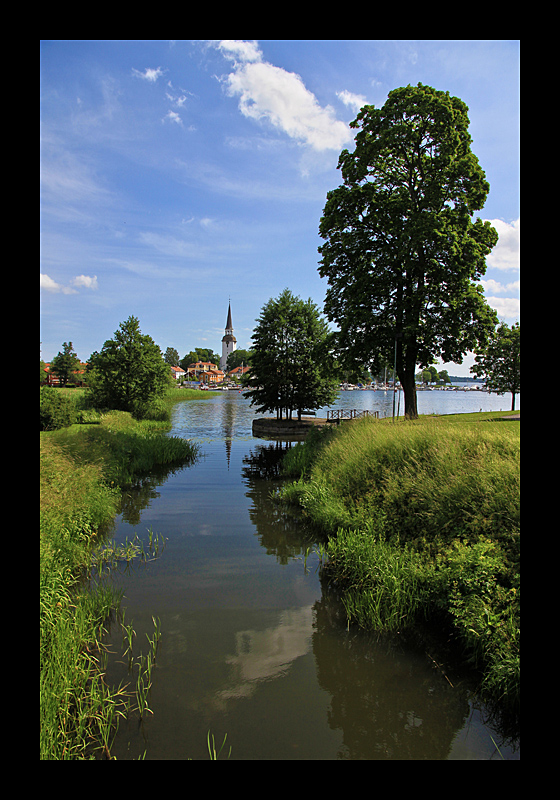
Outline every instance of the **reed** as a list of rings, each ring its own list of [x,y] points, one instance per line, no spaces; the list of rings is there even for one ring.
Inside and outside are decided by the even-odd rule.
[[[105,686],[101,643],[105,622],[120,604],[120,594],[103,583],[102,576],[121,565],[128,567],[135,559],[147,562],[161,553],[166,541],[150,529],[147,545],[138,537],[121,545],[101,542],[100,530],[115,517],[120,498],[119,484],[137,478],[133,470],[149,468],[150,464],[196,458],[196,449],[183,440],[161,444],[158,439],[168,439],[151,426],[143,427],[128,416],[123,418],[106,415],[102,424],[94,427],[100,434],[89,437],[94,426],[79,426],[41,434],[40,447],[40,710],[41,723],[40,758],[57,760],[86,758],[95,753],[95,741],[108,751],[110,734],[119,715],[126,713],[122,704],[124,688]],[[118,476],[120,460],[140,450],[142,457],[135,459],[124,480]],[[118,430],[111,434],[112,423]],[[105,718],[101,710],[104,706],[107,713]]]
[[[224,749],[226,743],[227,737],[227,732],[224,736],[221,746],[216,750],[216,744],[214,734],[212,734],[208,731],[207,739],[207,743],[210,759],[211,760],[219,760],[220,756]],[[228,760],[231,755],[232,747],[230,746],[227,755]]]

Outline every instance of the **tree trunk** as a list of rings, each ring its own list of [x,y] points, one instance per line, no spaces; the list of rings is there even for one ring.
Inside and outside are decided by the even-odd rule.
[[[398,377],[403,388],[405,405],[405,417],[408,419],[418,419],[416,384],[415,379],[415,374],[417,350],[413,347],[403,347],[403,343],[401,338],[397,336],[396,364]]]
[[[514,411],[515,409],[515,392],[512,392],[512,399],[511,410]]]
[[[409,419],[418,419],[417,398],[416,386],[414,372],[407,372],[400,378],[404,393],[405,417]]]

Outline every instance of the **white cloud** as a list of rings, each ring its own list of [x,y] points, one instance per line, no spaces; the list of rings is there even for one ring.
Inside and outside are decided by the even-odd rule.
[[[336,93],[338,98],[346,105],[358,113],[361,109],[366,103],[366,98],[361,95],[354,94],[346,90]]]
[[[46,274],[40,273],[40,288],[52,293],[76,294],[78,292],[76,290],[62,285],[56,282]]]
[[[161,121],[164,122],[168,120],[177,124],[183,126],[182,120],[178,113],[171,110],[169,110],[166,116]]]
[[[490,296],[486,298],[489,305],[496,310],[500,318],[514,320],[519,319],[520,313],[520,300],[516,298],[503,298],[494,296]]]
[[[71,286],[66,286],[54,281],[49,275],[40,273],[40,288],[51,293],[75,294],[79,293],[72,286],[81,287],[94,290],[98,289],[97,276],[92,276],[80,275],[71,280]]]
[[[265,120],[294,139],[320,151],[331,149],[339,150],[353,138],[345,122],[337,120],[332,106],[321,107],[314,94],[306,88],[300,76],[282,69],[262,60],[262,54],[256,42],[249,42],[233,40],[224,40],[215,44],[226,57],[234,62],[234,71],[224,80],[230,96],[239,96],[239,109],[245,117],[259,121]]]
[[[132,71],[134,75],[150,82],[155,83],[159,77],[163,75],[166,72],[160,66],[156,69],[146,68],[143,73],[133,68]]]
[[[480,280],[485,292],[502,293],[512,292],[520,290],[520,281],[515,281],[507,284],[503,284],[493,279],[488,280]]]
[[[507,223],[500,219],[489,220],[492,225],[497,231],[499,235],[499,241],[487,258],[488,267],[504,270],[514,270],[519,271],[520,267],[520,217],[511,223]]]
[[[217,45],[224,55],[231,60],[245,62],[262,61],[262,53],[259,48],[257,41],[225,40],[220,40]]]
[[[97,276],[87,276],[82,274],[74,278],[72,282],[73,286],[83,287],[89,289],[96,290],[98,289]]]

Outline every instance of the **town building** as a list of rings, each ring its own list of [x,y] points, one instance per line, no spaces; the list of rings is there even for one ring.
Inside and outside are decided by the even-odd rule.
[[[185,370],[184,370],[180,367],[176,366],[172,366],[170,367],[172,374],[172,376],[178,381],[182,381],[184,378],[186,374]]]
[[[237,341],[233,333],[233,329],[231,313],[231,303],[228,306],[228,314],[226,324],[224,337],[222,339],[222,355],[220,359],[220,369],[225,372],[228,356],[236,350]]]
[[[245,366],[241,365],[227,372],[227,376],[231,378],[240,378],[248,372],[250,371],[251,367],[249,366]]]
[[[210,383],[215,384],[223,382],[225,374],[222,370],[218,368],[216,364],[209,362],[198,361],[188,365],[186,372],[189,377],[199,381],[202,383]]]

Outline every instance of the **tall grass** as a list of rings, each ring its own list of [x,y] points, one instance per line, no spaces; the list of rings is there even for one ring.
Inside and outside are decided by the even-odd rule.
[[[138,477],[160,467],[178,466],[191,463],[196,459],[199,448],[192,442],[178,437],[162,435],[166,427],[155,421],[135,421],[129,412],[112,411],[103,415],[100,425],[75,426],[57,431],[52,434],[56,442],[82,464],[103,464],[103,478],[108,485],[126,488],[135,483]]]
[[[302,476],[283,491],[284,500],[299,503],[311,520],[329,536],[327,571],[340,585],[348,619],[368,628],[395,630],[414,623],[418,618],[443,619],[453,626],[467,659],[483,670],[486,694],[516,714],[519,706],[519,638],[520,592],[519,579],[520,515],[519,427],[512,423],[470,422],[462,425],[458,419],[422,418],[416,422],[358,421],[291,449],[285,459],[286,472]]]
[[[191,462],[197,457],[197,447],[188,441],[163,435],[161,423],[136,421],[123,411],[104,414],[99,425],[75,425],[40,434],[40,715],[41,721],[40,758],[58,760],[94,757],[96,746],[108,755],[117,717],[125,713],[130,696],[122,686],[112,690],[104,683],[104,657],[101,642],[106,621],[119,606],[120,596],[98,579],[92,584],[89,570],[94,565],[98,576],[101,567],[138,553],[144,558],[146,554],[132,543],[122,551],[104,547],[95,552],[101,543],[100,530],[115,516],[120,498],[120,490],[134,482],[139,476],[157,467]],[[151,651],[141,660],[135,694],[140,715],[146,713],[153,661]],[[150,535],[149,548],[155,552],[160,546],[159,539]]]

